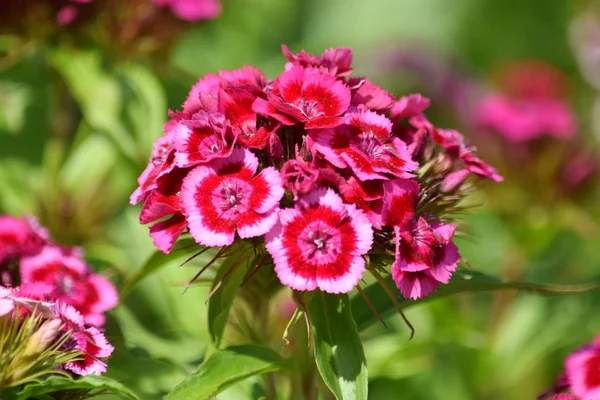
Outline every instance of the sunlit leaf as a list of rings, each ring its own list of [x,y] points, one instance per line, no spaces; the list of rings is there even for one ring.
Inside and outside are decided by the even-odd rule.
[[[315,358],[318,369],[325,383],[338,399],[367,399],[368,387],[367,367],[362,345],[355,322],[353,320],[349,299],[347,295],[336,295],[319,292],[314,295],[308,306],[309,313],[312,324]]]
[[[212,290],[214,291],[209,299],[208,310],[208,322],[209,328],[213,341],[217,347],[220,345],[221,341],[232,304],[245,275],[248,270],[247,266],[249,257],[242,249],[242,253],[237,252],[227,258],[221,265],[213,281]]]
[[[16,400],[25,400],[34,398],[45,394],[59,391],[70,390],[87,389],[93,392],[101,391],[118,394],[123,398],[138,400],[138,396],[122,384],[112,379],[100,376],[88,375],[77,379],[69,379],[62,377],[51,377],[39,383],[25,385],[22,389],[15,393],[13,398]]]
[[[251,376],[267,373],[281,368],[283,361],[279,354],[268,348],[254,345],[241,345],[227,348],[216,352],[202,364],[198,370],[187,379],[176,387],[165,399],[170,400],[200,400],[210,398],[232,385]]]

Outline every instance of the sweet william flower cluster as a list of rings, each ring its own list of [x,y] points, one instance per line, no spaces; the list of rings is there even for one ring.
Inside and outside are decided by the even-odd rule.
[[[10,378],[12,370],[16,370],[15,376],[21,375],[29,368],[38,365],[69,371],[77,375],[100,374],[106,371],[107,364],[101,359],[109,357],[113,351],[113,347],[106,339],[100,327],[105,323],[104,313],[118,304],[117,291],[111,282],[103,276],[93,273],[84,260],[81,249],[62,246],[53,242],[45,229],[32,218],[21,218],[5,215],[0,217],[0,325],[0,336],[7,335],[12,331],[19,332],[17,337],[10,341],[4,336],[0,341],[6,354],[19,354],[12,346],[18,346],[18,339],[24,340],[31,334],[29,349],[31,353],[0,359],[0,370],[4,369],[3,379]],[[25,367],[19,367],[19,357],[23,358]],[[0,380],[0,391],[6,382]],[[1,329],[11,325],[15,328]],[[43,357],[38,361],[34,362],[36,357]]]
[[[180,111],[171,112],[162,137],[155,144],[150,162],[138,180],[139,186],[131,196],[131,203],[144,202],[139,221],[143,224],[151,224],[150,233],[157,248],[168,254],[181,234],[188,232],[198,244],[205,246],[227,246],[244,239],[256,246],[266,246],[281,284],[296,290],[320,290],[331,293],[344,293],[353,290],[367,269],[391,273],[404,297],[415,298],[426,296],[440,284],[448,282],[459,261],[459,255],[453,239],[456,228],[451,219],[452,211],[472,186],[466,180],[469,175],[499,181],[503,180],[493,168],[477,158],[460,133],[436,128],[423,114],[430,101],[417,94],[398,99],[364,77],[352,77],[352,51],[346,48],[330,49],[318,56],[302,52],[293,54],[283,45],[283,53],[288,60],[283,73],[270,82],[257,68],[246,66],[241,69],[206,75],[193,86]]]

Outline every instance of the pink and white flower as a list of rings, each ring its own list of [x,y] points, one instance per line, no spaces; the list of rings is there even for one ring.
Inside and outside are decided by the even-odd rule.
[[[565,362],[565,368],[570,391],[576,396],[582,399],[593,399],[600,398],[600,344],[597,342],[593,342],[568,356]]]
[[[293,209],[281,209],[279,215],[279,223],[266,236],[266,248],[273,258],[277,275],[283,284],[297,290],[314,290],[318,288],[323,291],[331,293],[345,293],[351,291],[362,277],[365,267],[365,261],[362,256],[371,249],[373,240],[373,230],[365,214],[354,206],[343,203],[342,199],[330,189],[315,189],[309,194],[300,198]]]
[[[396,258],[391,268],[392,276],[403,295],[407,298],[417,299],[425,296],[437,288],[440,283],[448,283],[458,264],[459,258],[458,249],[451,240],[457,227],[446,224],[437,224],[429,225],[422,217],[406,228],[395,227],[396,237]]]
[[[22,258],[20,265],[21,282],[26,283],[45,283],[53,289],[49,297],[72,305],[84,316],[87,323],[95,325],[102,325],[105,319],[103,313],[112,308],[118,303],[118,297],[115,287],[106,278],[90,272],[86,264],[80,258],[70,255],[65,255],[60,248],[53,246],[46,246],[38,255]]]
[[[210,164],[198,166],[184,179],[181,191],[181,200],[191,234],[198,243],[208,246],[225,246],[234,243],[236,230],[241,239],[264,235],[276,222],[279,203],[284,193],[280,174],[272,167],[264,168],[257,176],[258,160],[250,150],[235,149],[229,158],[215,160]]]
[[[174,128],[173,144],[176,151],[175,156],[175,165],[181,168],[189,167],[199,164],[204,164],[214,159],[228,157],[231,153],[235,140],[228,140],[226,136],[227,130],[226,120],[225,116],[219,113],[207,113],[203,111],[199,111],[188,120],[178,121]]]
[[[309,132],[314,141],[314,150],[322,154],[325,159],[336,167],[341,168],[349,167],[360,180],[382,179],[386,181],[389,177],[408,178],[415,176],[411,173],[418,167],[418,163],[412,160],[404,142],[398,138],[391,136],[392,122],[385,117],[369,110],[361,110],[356,113],[350,115],[347,124],[334,129],[320,130]]]
[[[341,115],[348,109],[350,102],[350,89],[342,82],[327,74],[315,69],[294,66],[279,76],[273,85],[276,91],[268,94],[267,100],[258,97],[253,104],[253,110],[259,114],[273,118],[284,125],[294,125],[300,123],[305,123],[305,129],[331,128],[340,125],[345,120]]]

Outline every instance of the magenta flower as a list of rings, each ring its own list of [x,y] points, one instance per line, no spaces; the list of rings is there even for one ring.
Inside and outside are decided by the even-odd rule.
[[[259,114],[273,118],[284,125],[294,125],[298,123],[305,123],[305,129],[331,128],[340,125],[345,119],[340,115],[347,110],[350,103],[350,90],[342,82],[327,74],[315,69],[294,66],[280,75],[274,83],[275,91],[268,94],[267,100],[258,97],[253,104],[253,110]]]
[[[600,398],[600,345],[594,342],[569,355],[565,362],[565,368],[570,390],[574,395],[582,399],[593,399]]]
[[[440,283],[448,283],[458,264],[459,258],[458,250],[452,240],[456,227],[452,225],[435,224],[430,226],[422,217],[407,229],[396,228],[397,239],[396,244],[396,258],[392,266],[392,276],[397,286],[405,297],[415,299],[424,297],[437,288]]]
[[[294,66],[309,67],[313,67],[338,78],[342,78],[351,75],[352,51],[350,48],[333,48],[325,50],[323,54],[319,56],[309,54],[303,50],[297,54],[293,54],[286,45],[282,45],[282,51],[284,55],[290,62],[286,66],[286,70],[293,68]]]
[[[190,22],[213,19],[217,17],[221,14],[221,3],[217,0],[153,0],[154,4],[161,6],[168,6],[171,10],[179,19]]]
[[[362,180],[397,178],[409,178],[415,175],[411,174],[419,165],[411,159],[405,144],[402,140],[391,136],[392,122],[385,117],[372,111],[361,110],[356,113],[349,115],[347,124],[334,129],[311,131],[310,133],[315,143],[314,149],[323,155],[328,162],[339,168],[349,167],[356,176]]]
[[[182,204],[189,226],[190,233],[198,243],[208,246],[225,246],[234,243],[236,230],[242,239],[264,235],[276,223],[278,206],[284,191],[279,173],[272,167],[265,168],[255,177],[258,166],[258,160],[250,150],[235,149],[229,158],[216,160],[210,164],[198,166],[184,179],[181,191]]]
[[[479,126],[490,129],[500,134],[509,142],[524,142],[547,135],[563,140],[571,139],[576,133],[577,125],[575,117],[565,98],[566,79],[563,73],[547,63],[536,61],[514,63],[508,67],[502,77],[500,92],[488,94],[481,99],[475,111],[475,121]]]
[[[33,254],[39,252],[48,239],[48,235],[47,230],[39,226],[36,220],[32,218],[17,218],[7,215],[5,216],[0,216],[0,264],[10,259]]]
[[[351,105],[358,107],[358,106],[362,106],[372,111],[384,113],[390,110],[394,104],[394,96],[377,85],[373,84],[367,78],[352,78],[348,80],[348,85],[352,90]]]
[[[103,313],[112,308],[118,303],[118,296],[115,288],[106,278],[90,272],[86,264],[80,258],[70,255],[65,255],[60,248],[52,246],[46,246],[38,255],[21,258],[20,269],[22,283],[35,282],[47,283],[53,289],[49,296],[54,300],[59,300],[72,305],[84,316],[86,323],[101,326],[105,319]]]
[[[175,131],[178,126],[178,121],[171,120],[164,124],[165,135],[155,141],[152,156],[146,168],[137,179],[139,185],[130,197],[130,204],[136,204],[143,200],[153,190],[157,187],[159,178],[164,175],[167,174],[175,168],[175,150],[173,146]]]
[[[564,101],[551,99],[515,99],[496,94],[487,96],[481,100],[476,111],[476,118],[479,125],[493,130],[501,134],[507,140],[511,142],[522,142],[534,139],[544,135],[550,135],[558,139],[570,139],[576,134],[577,124],[573,113]]]
[[[68,304],[60,302],[57,302],[54,308],[57,316],[61,319],[64,325],[63,332],[69,332],[71,336],[63,346],[63,350],[68,351],[74,350],[81,353],[81,357],[76,360],[68,362],[62,367],[82,376],[91,374],[96,375],[100,375],[106,371],[107,364],[99,358],[108,358],[112,353],[114,348],[106,339],[103,333],[97,327],[85,327],[84,318],[75,308]]]
[[[266,248],[273,258],[277,275],[283,284],[297,290],[313,290],[317,288],[330,293],[345,293],[351,291],[362,277],[365,261],[362,256],[371,249],[373,240],[373,231],[367,217],[354,206],[343,203],[342,199],[330,189],[317,189],[309,194],[300,198],[293,209],[281,209],[279,215],[279,223],[266,236]]]
[[[182,168],[189,167],[198,164],[204,164],[214,159],[228,157],[231,153],[235,140],[228,141],[226,137],[227,129],[225,116],[219,113],[207,113],[203,111],[199,111],[188,120],[178,121],[173,130],[173,145],[176,151],[175,160],[175,165]]]
[[[428,108],[430,104],[430,100],[426,98],[419,94],[412,94],[414,95],[405,96],[399,99],[393,106],[391,110],[391,119],[396,120],[413,117],[413,116],[421,114],[424,110]]]

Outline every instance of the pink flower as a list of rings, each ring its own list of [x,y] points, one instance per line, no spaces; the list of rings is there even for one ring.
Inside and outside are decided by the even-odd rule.
[[[576,396],[582,399],[593,399],[600,398],[600,346],[596,343],[592,343],[569,355],[565,362],[566,375],[568,379],[570,391]]]
[[[136,204],[145,199],[151,191],[157,187],[157,182],[160,177],[167,174],[175,168],[175,151],[173,144],[175,132],[178,126],[178,121],[171,120],[164,124],[165,135],[160,138],[154,143],[154,147],[150,161],[145,169],[137,180],[139,185],[130,197],[130,204]]]
[[[354,204],[366,214],[372,226],[376,229],[381,229],[383,224],[382,219],[382,209],[384,200],[383,185],[383,181],[377,180],[361,181],[351,176],[344,185],[340,185],[339,189],[343,199],[346,203]]]
[[[511,142],[522,142],[538,138],[547,135],[563,140],[571,139],[576,134],[577,126],[574,114],[565,100],[566,84],[566,79],[563,73],[547,63],[539,61],[527,61],[512,64],[505,68],[501,77],[501,92],[490,94],[481,99],[475,111],[475,121],[478,125],[495,131]]]
[[[297,290],[315,290],[318,286],[320,290],[331,293],[345,293],[351,291],[361,278],[364,270],[365,261],[362,256],[370,250],[373,242],[373,231],[367,217],[353,205],[344,204],[341,198],[330,189],[320,188],[299,199],[294,209],[281,209],[279,215],[279,222],[274,229],[266,234],[266,248],[273,258],[276,272],[282,284]]]
[[[384,113],[391,109],[394,104],[394,96],[377,85],[373,84],[367,78],[350,78],[347,85],[352,89],[351,105],[356,106],[363,106],[370,110]]]
[[[281,175],[284,188],[290,191],[294,197],[295,200],[298,196],[308,194],[316,186],[319,176],[319,170],[303,159],[299,154],[296,147],[296,158],[287,161],[281,168]]]
[[[416,299],[426,296],[436,288],[441,283],[448,283],[458,264],[459,258],[458,249],[452,242],[452,237],[455,231],[456,226],[439,224],[429,225],[423,217],[404,228],[395,226],[396,238],[396,258],[392,266],[392,276],[404,297]]]
[[[194,85],[190,91],[187,98],[183,104],[183,112],[189,116],[201,110],[206,111],[216,111],[217,101],[219,97],[219,92],[222,86],[229,88],[238,88],[253,91],[264,87],[266,80],[261,71],[251,66],[245,66],[241,69],[230,71],[220,71],[218,75],[214,74],[207,74]]]
[[[60,25],[64,26],[73,23],[76,19],[78,15],[78,11],[76,7],[72,5],[63,7],[57,14],[56,17],[56,22]]]
[[[349,167],[360,180],[381,179],[389,179],[389,177],[406,178],[414,176],[411,172],[417,168],[419,164],[412,160],[404,142],[397,138],[391,136],[392,122],[383,116],[371,111],[360,110],[356,113],[350,114],[347,124],[334,129],[321,130],[309,132],[315,142],[314,149],[323,155],[325,159],[336,167],[341,168]]]
[[[32,218],[17,218],[7,215],[5,216],[0,216],[0,264],[10,259],[33,254],[39,252],[48,239],[48,234],[46,230],[40,227],[36,220]]]
[[[391,120],[398,120],[412,117],[413,116],[421,114],[424,110],[428,108],[430,104],[430,100],[426,98],[419,94],[412,94],[412,95],[401,97],[393,106],[391,112]]]
[[[63,331],[68,332],[71,336],[63,346],[62,349],[66,351],[76,351],[81,353],[81,357],[74,361],[68,362],[62,367],[82,376],[90,374],[99,375],[106,371],[107,364],[99,358],[108,358],[112,353],[114,348],[106,339],[103,333],[95,327],[85,327],[82,315],[73,307],[65,303],[58,302],[55,307],[56,314],[62,321],[64,325]]]
[[[331,128],[343,123],[344,119],[341,115],[347,110],[350,103],[350,90],[340,81],[329,75],[318,70],[294,66],[279,76],[274,84],[275,92],[268,94],[268,101],[258,97],[253,104],[253,110],[259,114],[271,117],[285,125],[294,125],[298,123],[305,123],[305,129]]]
[[[228,157],[231,153],[235,140],[228,141],[226,137],[227,129],[225,116],[219,113],[207,113],[203,111],[199,111],[188,120],[178,121],[173,130],[173,145],[176,151],[175,158],[175,165],[182,168],[189,167],[198,164],[204,164],[214,159]]]
[[[517,99],[498,94],[492,94],[482,99],[477,108],[475,117],[479,125],[493,130],[499,133],[507,140],[511,142],[523,142],[547,135],[564,140],[570,139],[576,134],[577,124],[573,113],[564,101],[552,99]]]
[[[352,72],[351,66],[352,60],[352,50],[349,48],[333,48],[325,50],[323,54],[319,56],[309,54],[303,50],[297,54],[293,54],[286,45],[282,45],[282,51],[284,55],[290,62],[286,66],[286,70],[293,68],[294,66],[309,67],[314,67],[335,77],[341,78],[349,76]]]
[[[384,182],[383,187],[384,192],[383,197],[382,220],[384,225],[391,227],[404,227],[412,223],[415,219],[418,196],[420,188],[418,183],[411,180],[397,179]]]
[[[490,179],[496,182],[501,182],[505,179],[497,173],[496,169],[486,163],[482,160],[477,157],[473,154],[472,150],[468,149],[463,149],[461,152],[460,157],[464,164],[467,169],[472,173],[482,178]]]
[[[224,246],[232,244],[235,239],[235,231],[242,238],[261,236],[271,229],[276,222],[278,206],[284,191],[279,173],[272,167],[265,168],[255,176],[258,166],[258,160],[250,150],[235,149],[229,158],[215,160],[209,164],[199,166],[192,170],[184,180],[181,191],[181,200],[191,234],[198,243],[208,246]]]
[[[191,22],[196,22],[196,21],[213,19],[219,16],[221,12],[221,5],[219,0],[153,0],[154,4],[161,6],[168,6],[171,10],[179,19]]]
[[[50,297],[54,300],[60,300],[72,305],[83,314],[87,323],[101,326],[104,322],[104,312],[114,307],[118,302],[118,296],[116,290],[110,281],[99,275],[90,273],[86,264],[79,258],[69,255],[65,255],[58,247],[46,246],[38,255],[22,258],[20,265],[21,280],[25,283],[31,282],[48,284],[53,288]]]
[[[187,223],[182,213],[183,210],[179,193],[184,178],[188,173],[190,169],[175,168],[170,172],[157,179],[157,187],[149,194],[144,203],[140,216],[140,224],[147,224],[156,222],[150,229],[150,235],[153,239],[154,246],[168,255],[177,240],[187,227]],[[165,219],[168,215],[171,218]]]

